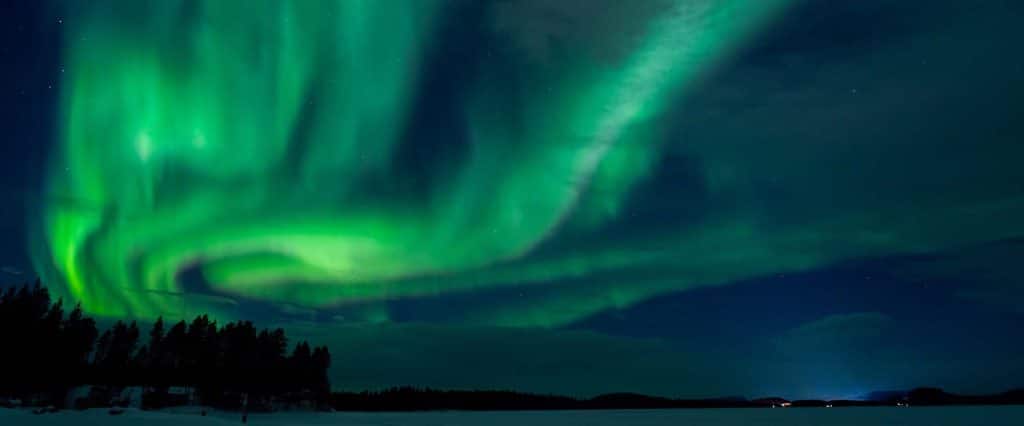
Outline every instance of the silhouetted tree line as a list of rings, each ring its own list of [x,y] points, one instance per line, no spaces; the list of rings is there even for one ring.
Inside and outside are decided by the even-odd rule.
[[[741,397],[733,397],[702,399],[676,399],[630,393],[618,393],[606,394],[584,399],[553,395],[542,395],[504,391],[467,391],[424,389],[412,387],[398,387],[376,392],[335,392],[332,397],[332,407],[339,411],[418,411],[441,410],[592,410],[621,409],[752,408],[785,407],[851,407],[915,405],[1024,405],[1024,389],[1013,390],[999,394],[972,396],[950,394],[935,388],[921,388],[906,392],[892,392],[880,399],[852,400],[802,400],[790,401],[781,397],[760,398],[751,400]]]
[[[335,392],[332,397],[332,407],[339,411],[415,411],[438,410],[493,410],[560,409],[577,405],[579,401],[571,397],[548,395],[538,395],[505,391],[465,391],[422,389],[411,387],[397,387],[381,391],[353,393],[349,392]]]
[[[793,407],[821,407],[828,406],[835,407],[858,406],[939,406],[962,405],[1024,405],[1024,389],[1013,389],[1002,393],[978,395],[965,395],[950,393],[939,388],[929,387],[924,387],[906,391],[887,391],[873,392],[867,395],[861,400],[800,400],[791,402]]]
[[[144,337],[136,321],[128,323],[121,321],[99,334],[94,320],[84,315],[79,305],[66,315],[62,301],[52,302],[48,290],[37,283],[5,290],[0,295],[0,364],[5,367],[0,375],[0,396],[44,396],[58,406],[69,389],[75,386],[88,384],[112,387],[145,386],[148,406],[159,407],[167,401],[166,395],[171,387],[187,387],[195,389],[200,402],[221,407],[237,407],[245,395],[256,410],[273,398],[284,401],[312,400],[326,405],[330,392],[327,371],[330,365],[330,353],[326,347],[312,347],[305,341],[298,342],[289,354],[287,337],[283,329],[258,329],[249,321],[230,322],[221,326],[203,314],[188,323],[181,321],[168,326],[160,317]]]
[[[16,288],[12,287],[0,293],[0,349],[0,366],[4,366],[0,378],[0,394],[15,395],[48,393],[59,393],[70,385],[88,380],[91,353],[97,336],[96,324],[94,320],[85,316],[78,305],[65,317],[63,302],[51,303],[48,291],[37,283]]]
[[[907,392],[895,391],[871,393],[865,400],[800,400],[791,402],[781,398],[758,398],[675,399],[628,393],[606,394],[587,399],[502,391],[457,391],[400,387],[377,392],[331,392],[327,374],[331,357],[326,347],[312,348],[306,341],[299,342],[288,354],[288,340],[283,329],[259,330],[249,321],[232,322],[221,326],[204,315],[169,325],[159,318],[145,335],[136,322],[119,321],[100,335],[95,320],[84,315],[79,305],[66,314],[62,301],[52,302],[48,290],[37,283],[0,291],[0,397],[38,398],[60,407],[71,387],[89,384],[111,389],[132,386],[145,386],[144,407],[157,408],[167,404],[171,387],[195,388],[200,403],[226,408],[238,408],[245,395],[252,410],[267,409],[271,400],[285,403],[314,402],[317,406],[349,411],[496,410],[608,409],[733,408],[780,406],[784,403],[794,407],[926,405],[1024,404],[1024,389],[979,396],[950,394],[937,388],[920,388]]]
[[[760,407],[760,405],[742,398],[688,399],[674,399],[628,393],[606,394],[587,399],[580,399],[566,396],[533,394],[510,391],[471,391],[424,389],[412,387],[397,387],[375,392],[335,392],[332,397],[332,407],[339,411],[417,411],[440,410],[473,410],[477,411],[498,410],[577,410],[600,409],[657,409],[680,408],[731,408]]]
[[[917,388],[908,392],[900,399],[910,405],[917,406],[965,405],[1019,405],[1024,404],[1024,389],[1015,389],[997,394],[981,395],[963,395],[950,393],[938,388]]]

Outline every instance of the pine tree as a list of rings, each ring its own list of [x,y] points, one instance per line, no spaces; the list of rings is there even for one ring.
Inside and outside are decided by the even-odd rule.
[[[164,337],[164,322],[161,315],[155,322],[149,334],[149,356],[146,362],[146,366],[152,368],[159,365],[159,357]]]

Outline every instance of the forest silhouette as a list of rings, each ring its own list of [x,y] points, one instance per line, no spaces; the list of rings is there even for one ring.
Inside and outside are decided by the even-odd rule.
[[[632,409],[794,407],[1024,404],[1024,389],[989,395],[956,395],[934,388],[919,388],[909,391],[875,392],[859,400],[788,400],[778,397],[751,399],[740,397],[697,399],[678,399],[617,392],[588,398],[532,394],[503,390],[443,390],[400,386],[378,391],[349,392],[333,391],[327,374],[332,358],[327,346],[313,347],[306,341],[298,341],[288,353],[289,341],[284,329],[257,329],[251,321],[228,322],[222,325],[204,315],[170,324],[159,317],[144,335],[137,322],[118,321],[100,334],[95,320],[85,315],[78,305],[67,314],[62,300],[53,301],[47,289],[38,282],[0,291],[0,367],[0,403],[17,399],[28,405],[83,409],[129,404],[117,398],[128,388],[142,389],[140,408],[154,409],[187,404],[209,406],[222,409],[264,411],[293,408],[350,411]],[[89,385],[90,391],[79,398],[68,398],[73,389]]]
[[[66,314],[62,300],[52,301],[48,290],[38,282],[9,288],[0,294],[0,365],[5,366],[4,378],[0,382],[0,395],[35,401],[45,401],[61,407],[72,387],[91,385],[108,389],[143,386],[143,407],[160,408],[172,403],[168,393],[172,387],[194,389],[194,400],[188,402],[226,408],[237,408],[245,401],[254,408],[274,401],[311,401],[319,405],[327,403],[331,389],[327,374],[331,356],[327,347],[311,347],[307,341],[300,341],[287,353],[289,341],[283,329],[257,329],[251,321],[230,322],[220,325],[206,315],[197,316],[189,323],[183,320],[170,325],[158,317],[145,336],[136,321],[118,321],[100,334],[95,320],[85,315],[79,305]],[[83,400],[83,404],[107,405],[105,396],[103,401]]]

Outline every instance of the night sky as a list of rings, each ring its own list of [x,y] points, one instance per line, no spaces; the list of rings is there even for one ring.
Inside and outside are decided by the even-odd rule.
[[[39,277],[53,292],[104,319],[180,318],[207,312],[222,320],[250,319],[332,347],[332,384],[339,389],[373,389],[396,385],[508,389],[581,395],[626,391],[685,397],[780,394],[789,397],[855,397],[871,391],[929,385],[962,392],[991,392],[1024,385],[1024,272],[1024,59],[1019,53],[1024,5],[1018,1],[647,0],[343,1],[108,1],[0,5],[0,178],[0,284],[15,284]]]

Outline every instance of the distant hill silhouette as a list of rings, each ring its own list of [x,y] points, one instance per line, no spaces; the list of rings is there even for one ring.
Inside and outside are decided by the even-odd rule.
[[[416,411],[439,410],[569,410],[606,409],[659,409],[682,408],[742,408],[763,406],[746,399],[734,397],[707,399],[675,399],[631,393],[618,393],[606,394],[587,399],[580,399],[564,396],[531,394],[508,391],[469,391],[422,389],[411,387],[399,387],[377,392],[337,392],[332,395],[333,408],[340,411]]]
[[[399,387],[377,392],[337,392],[332,395],[333,408],[339,411],[418,411],[441,410],[573,410],[608,409],[671,409],[698,408],[841,407],[939,405],[1024,405],[1024,388],[993,395],[968,396],[951,394],[935,388],[920,388],[910,391],[889,391],[873,393],[875,400],[819,400],[811,399],[791,401],[780,397],[769,397],[750,400],[740,397],[700,399],[676,399],[632,393],[612,393],[584,399],[553,395],[541,395],[508,391],[468,391],[425,389],[410,387]]]
[[[860,397],[859,400],[867,401],[884,402],[902,400],[906,396],[908,392],[904,390],[889,390],[885,391],[874,391]]]
[[[961,395],[946,392],[938,388],[917,388],[909,392],[906,396],[906,400],[910,405],[925,406],[950,405],[1013,405],[1024,404],[1024,389],[1016,389],[997,394],[987,395]]]
[[[78,305],[66,316],[62,301],[53,302],[47,290],[37,282],[0,291],[0,363],[1,367],[0,406],[13,404],[13,400],[30,404],[63,406],[71,389],[83,385],[95,385],[89,395],[69,405],[81,408],[111,404],[111,395],[131,386],[142,389],[142,408],[158,408],[191,402],[180,398],[180,388],[195,389],[196,402],[234,410],[244,403],[250,410],[273,410],[275,406],[299,406],[346,411],[501,410],[546,410],[802,407],[981,405],[1024,405],[1024,388],[991,395],[958,395],[935,388],[918,388],[908,391],[883,391],[870,393],[862,400],[788,400],[777,396],[750,400],[742,397],[699,399],[678,399],[631,393],[610,393],[586,399],[554,395],[543,395],[506,391],[442,390],[402,387],[376,392],[331,392],[326,370],[330,367],[330,354],[326,347],[313,347],[301,340],[288,355],[288,340],[283,329],[260,330],[247,320],[220,325],[203,314],[189,323],[182,320],[172,325],[158,319],[147,334],[135,323],[120,322],[100,334],[93,319],[87,317]]]

